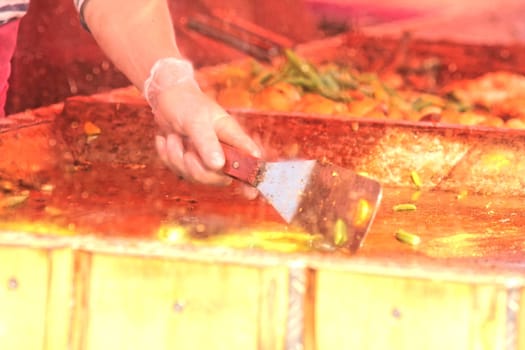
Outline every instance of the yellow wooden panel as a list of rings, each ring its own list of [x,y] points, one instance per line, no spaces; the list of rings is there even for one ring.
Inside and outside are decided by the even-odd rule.
[[[506,336],[506,292],[502,287],[487,285],[473,285],[432,280],[408,279],[327,271],[318,272],[317,283],[315,317],[316,341],[319,350],[344,349],[376,350],[392,349],[409,350],[434,349],[438,350],[499,349],[504,348]]]
[[[0,251],[0,350],[29,350],[42,349],[44,344],[46,312],[46,306],[48,294],[48,283],[50,267],[47,250],[1,246]]]
[[[286,315],[287,269],[266,270],[232,265],[141,258],[94,255],[91,260],[89,272],[85,274],[86,294],[80,298],[85,304],[86,316],[77,318],[84,334],[78,337],[83,349],[141,349],[212,349],[217,350],[282,349]]]
[[[268,268],[260,270],[258,297],[259,308],[258,323],[259,328],[258,335],[258,350],[284,350],[287,327],[286,329],[286,325],[288,314],[288,270],[285,266],[280,268]]]
[[[521,296],[519,304],[518,317],[518,349],[521,350],[525,350],[525,289],[521,289]]]
[[[44,350],[65,350],[69,349],[72,309],[74,305],[72,297],[73,289],[73,250],[65,248],[63,249],[55,249],[49,251],[49,257],[51,273],[49,277],[49,282],[45,328],[46,330],[44,346]]]

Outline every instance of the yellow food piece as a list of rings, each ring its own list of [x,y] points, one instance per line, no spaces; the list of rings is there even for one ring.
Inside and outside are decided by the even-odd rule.
[[[51,206],[45,206],[44,209],[45,213],[51,216],[58,216],[63,214],[63,211],[59,208]]]
[[[463,199],[468,195],[468,191],[466,190],[462,190],[458,193],[457,198],[458,200],[462,200]]]
[[[378,80],[374,80],[371,84],[373,91],[374,98],[378,101],[388,103],[390,100],[390,95],[386,90],[384,87],[382,82]]]
[[[461,113],[450,111],[447,113],[443,112],[442,117],[442,122],[447,123],[455,124],[470,125],[478,125],[482,124],[487,121],[487,116],[481,113],[468,111],[468,112]]]
[[[41,191],[44,192],[49,193],[53,192],[54,188],[54,185],[52,184],[43,184],[40,188]]]
[[[490,127],[495,127],[497,128],[505,126],[505,125],[504,121],[500,118],[495,116],[489,115],[484,122],[480,123],[480,125]]]
[[[506,121],[505,126],[514,129],[525,129],[525,121],[521,119],[515,118],[513,118]]]

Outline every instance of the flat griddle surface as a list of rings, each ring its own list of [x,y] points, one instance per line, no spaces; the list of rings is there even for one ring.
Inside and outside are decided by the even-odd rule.
[[[304,157],[324,158],[340,165],[367,172],[385,183],[384,197],[381,208],[370,233],[357,256],[382,260],[400,264],[427,261],[440,265],[470,265],[521,270],[525,268],[525,245],[523,239],[525,223],[524,195],[521,191],[522,174],[517,171],[524,165],[518,160],[525,143],[520,133],[509,134],[479,130],[454,132],[454,128],[440,130],[370,123],[362,123],[358,129],[349,121],[321,118],[303,118],[238,112],[238,117],[248,130],[257,136],[267,151],[269,158]],[[158,228],[167,225],[205,224],[210,234],[242,230],[287,229],[279,217],[262,198],[249,202],[239,194],[238,187],[216,188],[194,185],[179,179],[160,164],[153,148],[154,127],[150,113],[144,105],[102,102],[74,99],[67,102],[63,113],[47,126],[49,134],[42,133],[42,138],[58,140],[52,151],[56,160],[53,166],[27,178],[14,168],[2,170],[4,177],[17,181],[24,180],[31,193],[29,200],[19,207],[4,209],[0,214],[3,227],[23,227],[23,223],[33,223],[65,230],[70,234],[129,239],[158,239]],[[503,167],[480,173],[483,155],[495,153],[517,158]],[[421,236],[423,242],[415,248],[397,241],[393,235],[398,228]],[[95,122],[102,130],[102,135],[89,143],[81,125],[87,121]],[[411,169],[418,169],[424,182],[419,199],[414,199],[414,193],[418,191],[410,181]],[[414,202],[418,210],[411,212],[394,212],[394,204]],[[42,193],[38,185],[48,182],[54,186],[52,193]],[[25,143],[29,150],[38,137],[32,137]],[[465,188],[469,193],[461,200],[456,197]],[[425,156],[429,151],[435,156],[430,161]],[[1,151],[14,157],[8,148]],[[312,255],[328,254],[319,252],[308,252]],[[50,213],[49,208],[60,209]],[[23,146],[15,151],[24,152]]]

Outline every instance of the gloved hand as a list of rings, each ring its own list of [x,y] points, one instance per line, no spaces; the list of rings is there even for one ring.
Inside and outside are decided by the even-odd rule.
[[[156,148],[161,160],[176,173],[188,180],[204,184],[217,185],[227,185],[231,183],[232,179],[221,172],[225,159],[219,140],[245,151],[256,157],[260,157],[261,153],[257,145],[243,130],[236,120],[207,95],[202,92],[195,80],[193,68],[189,61],[176,58],[165,58],[157,61],[144,85],[144,94],[154,113],[156,121],[159,127],[159,132],[156,138]],[[255,197],[257,192],[254,188],[246,188],[244,192],[247,197]]]

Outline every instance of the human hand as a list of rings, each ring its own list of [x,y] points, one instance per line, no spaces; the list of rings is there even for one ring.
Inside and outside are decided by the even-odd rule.
[[[253,140],[244,132],[239,123],[214,101],[201,91],[193,76],[193,71],[190,62],[178,59],[169,58],[160,61],[153,67],[151,76],[145,84],[144,93],[153,110],[159,131],[155,141],[158,154],[163,163],[176,173],[188,180],[199,183],[213,185],[227,185],[233,182],[231,178],[223,174],[221,170],[225,162],[224,155],[219,140],[257,157],[261,156],[260,150]],[[243,190],[244,195],[249,198],[254,198],[257,194],[256,189],[246,186]]]

